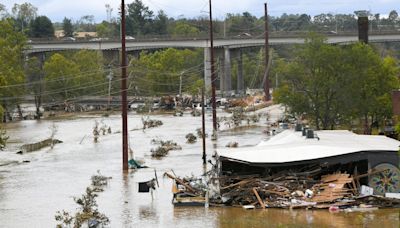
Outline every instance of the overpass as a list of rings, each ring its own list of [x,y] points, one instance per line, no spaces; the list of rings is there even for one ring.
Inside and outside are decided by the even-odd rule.
[[[36,43],[34,42],[30,43],[30,47],[26,49],[26,53],[46,52],[84,49],[95,50],[119,50],[121,47],[120,41],[93,41],[79,42],[63,41],[65,42],[56,41],[54,42],[40,42]],[[177,48],[209,48],[210,44],[209,40],[201,39],[197,39],[172,40],[161,40],[155,39],[148,41],[127,41],[126,44],[127,51],[143,50],[150,49]],[[258,39],[241,39],[218,39],[214,40],[214,48],[228,48],[232,49],[239,48],[263,46],[264,44],[264,38]],[[269,45],[298,44],[304,43],[304,38],[296,37],[278,37],[274,38],[269,38]],[[385,35],[369,35],[369,42],[373,43],[388,42],[400,42],[400,34],[387,34]],[[350,43],[358,41],[358,35],[348,36],[344,36],[336,35],[327,37],[329,43]]]
[[[237,92],[244,92],[244,84],[241,48],[256,47],[263,47],[265,43],[264,38],[237,38],[235,39],[218,39],[214,40],[214,46],[216,50],[216,58],[220,58],[220,66],[222,72],[220,76],[220,91],[231,91],[231,55],[236,56],[238,63]],[[204,48],[204,76],[206,88],[210,88],[211,84],[211,66],[210,61],[211,57],[210,50],[210,42],[206,39],[195,39],[169,40],[160,40],[156,39],[148,40],[135,40],[126,42],[126,47],[127,51],[137,53],[142,50],[160,49],[169,48]],[[58,51],[77,50],[85,49],[90,50],[97,50],[102,51],[105,56],[113,56],[110,58],[118,61],[121,47],[120,41],[92,41],[80,42],[66,41],[62,42],[58,41],[52,42],[37,42],[30,43],[29,47],[25,50],[26,54],[31,55],[40,55],[41,53]],[[276,45],[299,44],[304,43],[304,38],[296,37],[270,37],[268,43],[272,46]],[[377,34],[375,35],[369,35],[369,43],[400,42],[400,34]],[[358,41],[358,35],[333,35],[327,37],[327,42],[333,44],[346,44]]]

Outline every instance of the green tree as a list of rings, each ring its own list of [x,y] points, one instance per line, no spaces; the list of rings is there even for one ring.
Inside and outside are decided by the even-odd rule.
[[[74,62],[65,58],[63,55],[57,53],[53,55],[45,62],[44,67],[46,87],[46,94],[51,100],[61,99],[64,101],[73,97],[78,94],[78,92],[81,88],[79,87],[77,78],[80,72],[79,70],[79,66]]]
[[[104,73],[103,66],[104,61],[100,52],[87,50],[82,50],[77,52],[72,56],[72,60],[74,61],[80,72],[79,77],[76,77],[75,82],[82,88],[74,91],[79,95],[100,94],[104,93],[107,87],[107,81]]]
[[[190,25],[183,21],[178,21],[175,25],[175,26],[172,32],[172,35],[177,37],[182,36],[195,36],[199,34],[199,30],[195,27]]]
[[[16,25],[19,31],[26,32],[28,26],[31,22],[33,20],[36,18],[38,9],[30,3],[25,2],[27,3],[19,4],[15,3],[12,9],[13,18],[15,19],[16,23]]]
[[[7,121],[10,117],[9,113],[12,107],[18,102],[18,98],[24,93],[24,88],[20,84],[24,82],[23,59],[23,51],[26,44],[26,37],[22,33],[15,30],[14,25],[11,19],[4,19],[0,21],[0,84],[0,98],[1,96],[0,110],[4,110],[3,122]]]
[[[163,10],[159,10],[157,15],[155,19],[154,18],[153,29],[154,33],[159,35],[163,35],[167,34],[168,18],[168,17]]]
[[[30,83],[28,88],[34,97],[35,104],[36,110],[36,119],[40,119],[41,115],[40,108],[42,104],[42,98],[44,90],[43,73],[42,64],[38,57],[32,57],[28,59],[26,63],[25,70],[26,77],[29,83]]]
[[[63,22],[63,26],[64,36],[67,37],[73,37],[74,29],[73,31],[73,26],[71,20],[72,19],[69,19],[65,17],[64,16]]]
[[[54,37],[54,29],[51,21],[48,17],[44,16],[40,16],[31,21],[30,28],[30,33],[31,37],[40,38],[47,38]]]
[[[240,15],[241,14],[227,14],[226,21],[228,28],[228,33],[232,34],[233,35],[237,35],[243,33],[247,33],[251,34],[258,31],[262,29],[264,27],[258,27],[256,23],[257,22],[257,18],[249,13],[250,12],[245,12]]]
[[[307,38],[304,46],[299,47],[293,60],[280,68],[279,73],[283,78],[283,82],[279,89],[274,92],[275,100],[288,106],[293,114],[304,115],[311,120],[317,129],[333,129],[338,124],[342,123],[346,124],[355,119],[362,120],[364,124],[364,133],[370,134],[372,125],[378,127],[383,120],[391,117],[391,105],[390,96],[392,90],[398,87],[398,81],[397,76],[399,71],[395,60],[390,57],[382,59],[370,46],[360,43],[344,47],[329,45],[323,37],[312,35]]]
[[[84,15],[77,21],[76,25],[77,31],[84,32],[95,32],[96,29],[94,16],[92,15]]]
[[[177,94],[179,93],[180,76],[182,76],[182,92],[194,92],[198,93],[197,86],[202,77],[201,63],[202,61],[202,52],[198,50],[192,51],[187,49],[181,50],[170,48],[165,50],[152,53],[141,52],[139,59],[133,59],[131,62],[130,74],[133,78],[134,87],[137,87],[137,92],[141,95],[154,95]]]
[[[135,1],[127,5],[126,29],[128,35],[136,36],[139,35],[144,35],[148,34],[152,32],[151,28],[153,23],[153,18],[154,16],[152,11],[146,6],[145,6],[141,0],[135,0]]]
[[[391,91],[398,87],[398,69],[396,61],[392,57],[387,57],[383,59],[368,45],[361,43],[357,43],[349,48],[343,59],[352,66],[347,71],[347,78],[351,79],[346,84],[347,93],[351,99],[352,103],[347,105],[348,110],[352,110],[357,117],[363,119],[364,125],[364,134],[370,134],[373,125],[377,126],[385,118],[389,118],[392,116],[391,111]]]
[[[305,114],[314,124],[317,129],[325,129],[334,128],[336,122],[339,120],[341,111],[340,98],[343,93],[342,89],[344,85],[343,73],[346,69],[347,65],[342,62],[343,54],[341,48],[329,45],[323,37],[312,34],[306,40],[304,46],[299,47],[296,53],[296,58],[281,69],[279,73],[284,79],[284,83],[274,94],[276,101],[288,105],[290,108],[291,112],[299,116]]]
[[[8,17],[8,13],[6,8],[5,5],[1,4],[0,5],[0,20],[2,20],[4,18]]]

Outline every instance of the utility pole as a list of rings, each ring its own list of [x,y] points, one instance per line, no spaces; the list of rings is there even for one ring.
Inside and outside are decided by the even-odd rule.
[[[202,157],[203,161],[203,164],[206,164],[206,148],[205,125],[205,107],[204,90],[204,86],[202,89],[201,99],[202,105],[201,104],[202,110],[202,137],[203,153]]]
[[[268,101],[270,100],[270,96],[269,89],[270,88],[269,81],[268,70],[269,56],[269,42],[268,23],[268,18],[267,3],[264,4],[265,14],[265,72],[264,79],[265,79],[263,87],[264,87],[264,91],[266,100]]]
[[[128,146],[127,111],[127,91],[126,87],[127,83],[127,71],[126,48],[126,44],[125,37],[126,33],[125,28],[126,30],[125,17],[125,5],[124,0],[121,0],[121,43],[122,47],[121,54],[121,62],[122,78],[121,82],[122,112],[122,132],[123,140],[122,138],[123,153],[122,158],[123,166],[123,170],[126,171],[128,170]]]
[[[212,97],[211,99],[212,103],[212,112],[213,126],[213,130],[215,134],[217,130],[216,111],[216,85],[215,79],[216,81],[215,73],[214,58],[214,54],[213,35],[213,31],[212,12],[212,5],[211,0],[209,0],[209,26],[210,38],[211,66],[211,77]]]

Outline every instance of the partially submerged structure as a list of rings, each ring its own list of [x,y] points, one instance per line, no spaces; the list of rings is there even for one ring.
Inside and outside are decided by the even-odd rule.
[[[221,176],[232,176],[257,175],[261,177],[272,176],[276,174],[297,175],[311,174],[321,177],[324,175],[341,172],[351,174],[355,178],[359,191],[361,185],[367,185],[373,188],[374,194],[383,195],[388,192],[393,193],[400,193],[399,149],[400,142],[384,136],[358,135],[348,131],[340,130],[316,131],[297,128],[298,131],[290,130],[286,130],[266,141],[264,141],[253,147],[246,147],[234,149],[224,149],[218,151],[220,162],[220,168]]]

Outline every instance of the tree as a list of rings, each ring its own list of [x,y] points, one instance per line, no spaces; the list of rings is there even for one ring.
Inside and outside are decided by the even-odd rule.
[[[42,98],[44,90],[43,73],[42,64],[38,57],[32,57],[27,60],[25,70],[26,77],[29,83],[29,91],[33,94],[35,103],[36,111],[36,119],[40,119],[41,115],[40,108],[42,104]]]
[[[0,21],[0,84],[0,114],[2,109],[5,115],[3,115],[3,123],[10,119],[9,110],[18,102],[18,98],[24,93],[24,87],[20,84],[24,82],[23,61],[23,51],[26,44],[26,37],[22,33],[15,30],[14,25],[11,19],[4,19]]]
[[[32,37],[39,38],[47,38],[54,37],[54,29],[51,21],[48,17],[44,16],[40,16],[31,21],[30,28],[30,34]]]
[[[1,4],[0,5],[0,20],[2,20],[4,18],[8,17],[8,13],[6,8],[5,5]]]
[[[249,13],[250,12],[245,12],[241,14],[243,15],[237,14],[232,14],[228,13],[226,19],[226,21],[228,29],[227,28],[228,33],[235,35],[241,34],[246,32],[251,34],[255,32],[259,31],[264,27],[258,27],[256,23],[257,22],[257,18]]]
[[[159,10],[157,15],[155,19],[154,18],[153,29],[154,33],[158,34],[159,35],[163,35],[167,34],[168,18],[166,14],[165,14],[163,10]]]
[[[27,28],[31,21],[35,19],[37,15],[37,7],[34,6],[30,3],[24,3],[20,5],[18,4],[14,4],[12,11],[13,16],[16,22],[16,25],[19,31],[26,32]]]
[[[127,5],[126,29],[128,35],[132,35],[135,36],[140,35],[144,35],[148,34],[152,32],[151,28],[153,23],[153,18],[154,16],[152,11],[146,6],[145,6],[141,0],[136,0],[130,4]]]
[[[340,90],[343,86],[342,84],[343,80],[342,76],[343,68],[347,66],[341,62],[342,53],[341,49],[325,43],[326,39],[317,35],[313,34],[306,38],[304,46],[300,47],[296,53],[296,58],[286,66],[280,74],[284,78],[285,82],[282,87],[282,89],[278,89],[277,101],[288,105],[294,114],[298,115],[306,114],[312,120],[317,129],[326,129],[333,128],[340,115],[338,115],[340,106],[338,103],[338,97],[341,93]]]
[[[149,54],[142,52],[139,59],[133,59],[130,64],[132,66],[130,69],[130,73],[133,77],[133,82],[137,88],[137,92],[141,95],[154,95],[177,94],[179,91],[180,77],[182,74],[182,90],[188,92],[199,91],[193,86],[199,84],[198,81],[202,79],[200,65],[202,58],[202,51],[180,50],[170,48],[165,50],[159,51]]]
[[[75,79],[76,84],[80,85],[80,89],[75,90],[76,95],[102,94],[106,90],[107,86],[107,80],[104,74],[103,65],[104,61],[100,52],[87,50],[82,50],[73,54],[72,59],[76,65],[79,70],[79,76]]]
[[[96,29],[94,17],[93,15],[84,15],[78,20],[76,26],[78,31],[90,32],[94,32]]]
[[[44,67],[46,87],[46,95],[53,100],[60,99],[64,101],[73,97],[79,93],[77,91],[82,88],[77,87],[77,78],[79,74],[79,68],[76,63],[72,61],[67,59],[60,54],[57,53],[53,55],[45,62]]]
[[[276,101],[287,105],[292,113],[299,116],[305,116],[309,118],[317,129],[332,129],[340,123],[344,124],[355,119],[362,120],[364,124],[364,133],[370,134],[372,125],[378,126],[382,120],[391,116],[391,108],[390,95],[392,90],[398,87],[398,81],[396,77],[399,72],[397,64],[393,58],[389,57],[383,59],[367,44],[359,43],[345,47],[328,45],[325,38],[316,35],[312,35],[307,38],[304,46],[299,47],[293,60],[280,68],[279,73],[284,83],[273,93]]]
[[[387,57],[383,59],[368,45],[362,43],[358,43],[351,46],[344,57],[344,61],[348,62],[351,66],[347,72],[347,77],[352,80],[346,83],[347,93],[351,97],[352,103],[347,105],[352,110],[355,115],[363,120],[364,124],[364,134],[370,134],[372,126],[377,124],[385,118],[389,118],[392,116],[391,111],[391,106],[390,97],[391,91],[398,87],[398,69],[397,64],[393,58]]]
[[[63,26],[64,36],[67,37],[73,37],[73,33],[74,33],[72,24],[71,19],[69,19],[65,17],[64,16],[63,22]]]
[[[388,19],[393,23],[395,23],[399,16],[396,10],[392,10],[389,14],[389,15]]]
[[[199,30],[195,27],[190,25],[183,21],[178,21],[175,26],[173,30],[172,31],[172,35],[177,37],[182,36],[195,36],[199,34]]]

